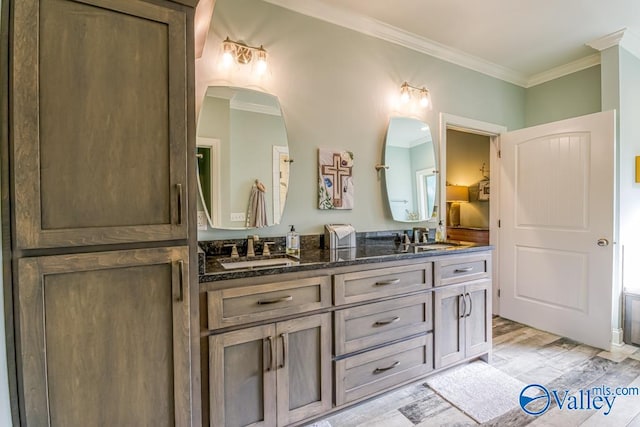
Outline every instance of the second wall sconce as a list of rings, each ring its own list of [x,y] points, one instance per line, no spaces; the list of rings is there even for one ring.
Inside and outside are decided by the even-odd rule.
[[[243,42],[231,40],[228,36],[223,42],[223,55],[222,60],[224,66],[228,67],[234,62],[243,65],[249,64],[255,60],[256,70],[257,74],[263,74],[267,68],[267,52],[261,44],[259,47],[249,46]]]
[[[421,88],[409,85],[406,81],[401,85],[400,94],[400,100],[404,103],[408,102],[416,95],[419,101],[419,105],[423,108],[427,108],[431,109],[432,105],[431,103],[431,99],[429,90],[424,87]]]

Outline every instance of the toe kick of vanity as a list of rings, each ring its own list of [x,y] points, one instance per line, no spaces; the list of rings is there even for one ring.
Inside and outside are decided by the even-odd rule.
[[[204,423],[212,426],[261,424],[268,426],[298,425],[426,376],[455,364],[481,357],[487,359],[491,351],[491,250],[461,254],[451,254],[392,261],[207,282],[201,285],[201,356]]]

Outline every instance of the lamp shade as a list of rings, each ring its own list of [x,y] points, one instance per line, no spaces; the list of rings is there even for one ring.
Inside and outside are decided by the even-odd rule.
[[[446,188],[446,202],[469,202],[469,191],[467,186],[448,185]]]

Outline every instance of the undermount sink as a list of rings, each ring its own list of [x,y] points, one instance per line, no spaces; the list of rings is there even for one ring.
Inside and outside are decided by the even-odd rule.
[[[459,248],[466,246],[456,242],[435,242],[433,243],[415,244],[414,247],[415,252],[435,250],[447,250]]]
[[[275,257],[260,259],[226,259],[218,261],[223,268],[228,270],[243,269],[272,268],[277,267],[286,267],[300,264],[298,263],[300,261],[287,256],[281,256],[279,257]]]

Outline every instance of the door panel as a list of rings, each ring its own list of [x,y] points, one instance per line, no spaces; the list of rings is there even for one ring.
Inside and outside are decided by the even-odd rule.
[[[190,410],[189,291],[181,288],[188,278],[188,248],[184,247],[23,258],[18,263],[19,286],[20,341],[23,364],[22,373],[25,392],[25,424],[77,426],[96,425],[166,425],[187,426],[190,422]]]
[[[466,286],[467,303],[468,305],[465,320],[466,356],[467,358],[490,351],[491,345],[491,301],[490,297],[491,281]]]
[[[502,160],[501,165],[500,229],[499,244],[501,253],[499,270],[501,287],[500,315],[601,348],[609,348],[611,336],[611,312],[613,273],[615,112],[604,112],[520,130],[501,135]],[[598,239],[606,239],[609,245],[599,246]]]
[[[137,0],[25,0],[16,3],[13,73],[13,127],[13,151],[15,170],[16,243],[19,248],[36,248],[182,239],[187,239],[186,161],[187,145],[186,122],[186,17],[184,12]],[[25,21],[34,21],[33,27]]]
[[[434,345],[435,355],[435,369],[443,367],[464,359],[465,355],[465,338],[464,321],[463,317],[466,310],[464,303],[464,294],[465,290],[463,286],[454,286],[456,287],[434,291],[434,321],[435,341]]]
[[[328,411],[331,407],[332,388],[331,351],[331,314],[328,313],[277,323],[277,332],[279,344],[278,349],[277,392],[278,398],[278,426],[284,426],[309,417]]]
[[[275,325],[270,324],[212,336],[209,337],[209,348],[210,426],[240,427],[245,426],[264,427],[276,425],[276,354]]]

